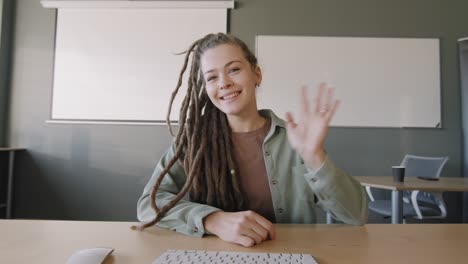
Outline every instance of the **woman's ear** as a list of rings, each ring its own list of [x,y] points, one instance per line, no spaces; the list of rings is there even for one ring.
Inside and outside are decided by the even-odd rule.
[[[255,70],[253,71],[255,71],[256,81],[256,87],[260,86],[262,79],[262,74],[261,70],[259,66],[256,66]]]

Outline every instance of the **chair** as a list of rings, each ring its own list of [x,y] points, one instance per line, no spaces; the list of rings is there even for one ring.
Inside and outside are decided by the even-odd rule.
[[[426,192],[416,190],[412,191],[403,191],[403,211],[404,223],[407,217],[411,217],[419,219],[439,219],[446,218],[447,214],[446,206],[442,196],[442,192]],[[410,155],[405,155],[404,159],[402,160],[401,165],[406,167],[405,172],[405,177],[416,177],[418,176],[434,178],[439,178],[442,170],[448,159],[448,157],[429,157]],[[366,190],[370,200],[369,205],[370,210],[386,217],[390,217],[392,213],[391,200],[375,200],[372,191],[371,187],[366,186]]]

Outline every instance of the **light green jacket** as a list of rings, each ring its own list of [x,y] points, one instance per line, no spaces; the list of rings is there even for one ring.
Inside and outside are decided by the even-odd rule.
[[[260,115],[271,118],[271,128],[263,143],[263,153],[267,174],[269,179],[273,205],[277,223],[316,223],[315,207],[318,206],[326,212],[330,213],[333,218],[348,224],[361,225],[367,222],[367,198],[364,189],[360,183],[335,166],[328,157],[321,167],[314,172],[306,168],[300,156],[291,147],[287,138],[285,122],[278,118],[271,110],[261,110]],[[203,224],[204,217],[221,209],[204,204],[190,202],[187,195],[161,219],[157,225],[192,236],[201,237],[206,233]],[[158,163],[150,180],[145,187],[137,205],[138,219],[143,222],[150,222],[154,217],[154,213],[150,205],[150,195],[151,189],[160,173],[176,152],[173,144]],[[164,178],[156,196],[157,204],[160,208],[171,200],[181,188],[186,180],[186,176],[182,167],[177,161]],[[316,195],[318,201],[313,199]]]

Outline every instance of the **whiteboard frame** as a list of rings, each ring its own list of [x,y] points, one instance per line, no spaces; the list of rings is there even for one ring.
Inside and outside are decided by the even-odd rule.
[[[194,8],[207,9],[213,8],[218,9],[233,9],[235,5],[234,0],[226,1],[133,1],[129,0],[123,1],[76,1],[42,0],[41,3],[44,8],[140,8],[156,8],[160,9],[164,8],[168,8],[172,9],[181,8],[196,9]]]

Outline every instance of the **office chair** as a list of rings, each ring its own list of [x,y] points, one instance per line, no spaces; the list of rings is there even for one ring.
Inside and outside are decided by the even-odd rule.
[[[403,191],[403,210],[404,224],[407,217],[411,217],[419,219],[439,219],[446,218],[447,214],[446,205],[442,196],[442,192],[427,192],[416,190],[412,191]],[[419,176],[433,178],[439,178],[442,170],[448,159],[448,157],[429,157],[410,155],[405,155],[404,159],[402,160],[401,165],[406,167],[405,172],[405,177],[415,177]],[[384,216],[385,218],[391,217],[392,211],[391,200],[375,200],[370,187],[366,186],[366,190],[370,199],[369,206],[370,210]]]

